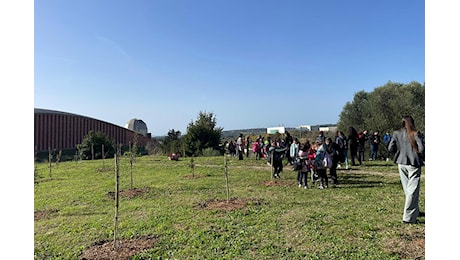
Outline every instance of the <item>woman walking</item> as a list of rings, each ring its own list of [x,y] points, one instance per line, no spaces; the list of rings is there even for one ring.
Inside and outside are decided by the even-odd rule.
[[[403,190],[405,194],[405,202],[403,214],[403,223],[410,224],[417,223],[417,218],[419,215],[419,200],[420,184],[421,168],[424,164],[424,145],[421,137],[415,127],[414,120],[411,116],[404,116],[402,119],[402,128],[394,132],[392,140],[390,142],[388,149],[390,152],[395,154],[394,162],[398,164],[398,169]]]

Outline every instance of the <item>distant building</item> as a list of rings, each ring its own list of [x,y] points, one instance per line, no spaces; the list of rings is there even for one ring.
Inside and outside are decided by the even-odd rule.
[[[274,134],[278,133],[283,134],[285,133],[285,127],[283,126],[281,127],[268,127],[267,130],[267,134]]]
[[[59,111],[34,108],[34,147],[36,152],[48,151],[49,149],[54,150],[59,150],[76,149],[77,144],[81,144],[85,136],[91,131],[104,133],[116,144],[128,145],[133,142],[136,132],[117,125],[92,118],[80,115]],[[151,134],[147,133],[146,136],[142,135],[138,135],[137,142],[139,146],[145,146],[151,139]]]
[[[335,126],[327,126],[319,127],[319,131],[328,132],[336,132],[337,130],[337,126],[333,125]]]
[[[317,124],[316,126],[310,125],[302,125],[297,128],[300,128],[301,130],[305,129],[307,131],[317,131],[319,130],[319,126]]]
[[[298,127],[300,130],[313,131],[318,131],[329,132],[333,132],[337,131],[337,126],[335,125],[301,125]]]

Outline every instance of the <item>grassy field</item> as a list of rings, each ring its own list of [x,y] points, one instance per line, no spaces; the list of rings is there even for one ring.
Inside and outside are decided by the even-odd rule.
[[[146,237],[155,238],[154,246],[135,255],[131,259],[425,259],[425,230],[424,217],[419,218],[421,224],[407,225],[401,224],[404,196],[395,164],[391,162],[377,161],[366,161],[363,166],[356,166],[350,170],[338,169],[339,184],[324,190],[312,188],[305,190],[297,187],[296,174],[288,165],[278,180],[271,180],[271,169],[264,160],[228,158],[228,191],[226,187],[224,157],[200,157],[194,159],[195,167],[193,173],[190,164],[190,158],[182,158],[178,161],[170,161],[165,157],[144,156],[136,159],[133,170],[133,189],[130,189],[131,182],[129,160],[123,157],[120,163],[120,191],[138,191],[137,196],[120,196],[118,239],[125,240]],[[115,203],[113,194],[115,190],[115,166],[114,159],[93,161],[65,162],[53,165],[51,175],[47,163],[36,164],[37,181],[34,192],[34,247],[35,259],[80,259],[84,251],[92,246],[114,239]],[[420,207],[425,212],[425,174],[423,169]],[[216,201],[229,205],[240,201],[239,207],[210,207]]]

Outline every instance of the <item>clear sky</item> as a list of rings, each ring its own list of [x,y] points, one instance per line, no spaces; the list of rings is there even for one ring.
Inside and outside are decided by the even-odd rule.
[[[308,125],[337,123],[342,108],[360,90],[370,92],[390,81],[402,83],[425,82],[425,2],[417,0],[353,1],[334,0],[330,1],[215,0],[121,1],[115,0],[79,1],[47,0],[34,2],[34,107],[75,113],[123,126],[132,118],[143,119],[153,136],[165,135],[171,128],[185,133],[188,124],[196,119],[200,111],[214,113],[218,126],[227,130],[279,126],[293,127]]]

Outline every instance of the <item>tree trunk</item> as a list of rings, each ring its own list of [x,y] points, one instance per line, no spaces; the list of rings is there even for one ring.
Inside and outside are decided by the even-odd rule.
[[[114,242],[113,246],[116,250],[118,247],[117,243],[118,227],[118,221],[119,201],[119,162],[120,152],[118,149],[117,152],[115,155],[115,179],[116,183],[115,192],[115,212],[114,231]]]

